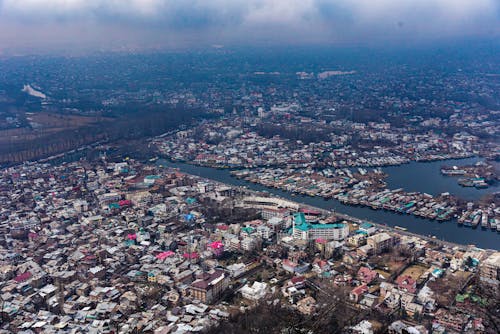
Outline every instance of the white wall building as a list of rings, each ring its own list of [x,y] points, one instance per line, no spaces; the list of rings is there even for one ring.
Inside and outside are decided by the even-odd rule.
[[[268,291],[268,287],[267,283],[255,281],[252,286],[249,286],[248,283],[242,288],[240,290],[241,293],[243,298],[254,301],[258,301],[264,298]]]

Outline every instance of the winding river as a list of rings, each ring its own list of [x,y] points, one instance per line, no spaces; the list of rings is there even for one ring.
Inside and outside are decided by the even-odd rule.
[[[334,199],[326,200],[321,198],[298,195],[294,196],[288,192],[251,183],[231,176],[229,170],[222,170],[163,160],[158,160],[156,164],[168,167],[177,168],[183,172],[237,186],[244,186],[257,191],[264,191],[298,202],[325,209],[332,210],[362,219],[366,219],[381,224],[405,227],[411,232],[427,236],[434,236],[439,239],[462,244],[473,244],[481,248],[500,249],[500,233],[489,230],[484,230],[479,227],[475,229],[468,227],[459,226],[455,221],[439,222],[407,215],[403,215],[383,210],[375,210],[365,207],[345,205]],[[498,186],[485,189],[465,188],[458,186],[456,178],[440,175],[440,166],[445,165],[464,165],[478,162],[477,158],[466,159],[419,163],[415,162],[401,166],[387,167],[383,169],[388,174],[387,185],[389,189],[402,188],[408,191],[420,191],[435,195],[444,192],[448,192],[468,200],[475,200],[486,194],[499,191]]]

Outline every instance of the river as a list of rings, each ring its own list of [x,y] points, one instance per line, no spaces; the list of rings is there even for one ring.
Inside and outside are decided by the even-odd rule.
[[[252,183],[232,177],[229,170],[222,170],[163,160],[159,160],[156,164],[168,167],[177,168],[183,172],[237,186],[244,186],[257,191],[266,191],[272,194],[298,202],[325,209],[332,210],[355,217],[391,226],[401,226],[407,228],[411,232],[427,236],[432,235],[439,239],[466,245],[473,244],[481,248],[500,249],[500,233],[484,230],[479,227],[475,229],[459,226],[455,221],[439,222],[381,210],[374,210],[365,207],[345,205],[334,199],[326,200],[321,198],[305,196],[293,196],[288,192]],[[383,168],[389,175],[387,182],[390,189],[401,188],[410,191],[420,191],[435,194],[447,191],[453,194],[460,195],[465,194],[466,199],[476,199],[488,192],[498,191],[493,188],[482,190],[462,188],[458,185],[452,186],[457,183],[455,178],[439,175],[439,167],[444,164],[463,165],[478,160],[470,159],[453,160],[425,163],[412,163],[400,166]]]
[[[475,157],[474,158],[456,159],[442,161],[426,162],[411,162],[408,164],[400,166],[393,166],[382,168],[383,171],[389,175],[386,180],[388,189],[404,188],[408,192],[416,191],[433,195],[439,195],[440,193],[447,192],[460,198],[473,201],[487,194],[500,191],[500,186],[497,184],[485,189],[477,189],[473,187],[463,187],[458,184],[459,177],[447,176],[443,176],[440,172],[441,166],[445,165],[450,166],[458,166],[471,165],[483,160]]]

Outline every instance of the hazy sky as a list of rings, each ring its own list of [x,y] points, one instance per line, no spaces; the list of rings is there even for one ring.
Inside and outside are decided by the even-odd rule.
[[[0,0],[0,51],[11,49],[44,49],[72,47],[76,48],[105,49],[204,46],[214,44],[237,45],[337,44],[341,43],[360,44],[430,42],[443,39],[482,38],[500,37],[500,0]]]

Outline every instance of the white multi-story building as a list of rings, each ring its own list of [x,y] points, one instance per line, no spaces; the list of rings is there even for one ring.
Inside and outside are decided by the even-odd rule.
[[[486,283],[496,288],[500,288],[500,252],[495,252],[483,261],[480,265],[480,277],[481,281]]]
[[[241,240],[241,249],[247,251],[251,251],[256,248],[257,242],[255,239],[255,238],[250,237],[246,237]]]
[[[274,232],[270,227],[263,225],[261,225],[256,228],[256,230],[257,234],[261,236],[261,238],[265,239],[269,239],[273,236]]]
[[[292,234],[295,239],[309,240],[320,239],[341,241],[348,237],[349,233],[349,228],[348,224],[343,223],[335,224],[312,224],[307,222],[303,214],[300,213],[295,215],[292,228]]]
[[[268,287],[266,283],[262,282],[259,282],[255,281],[251,287],[248,283],[242,288],[240,290],[241,293],[243,298],[254,301],[258,301],[264,298],[268,291]]]

